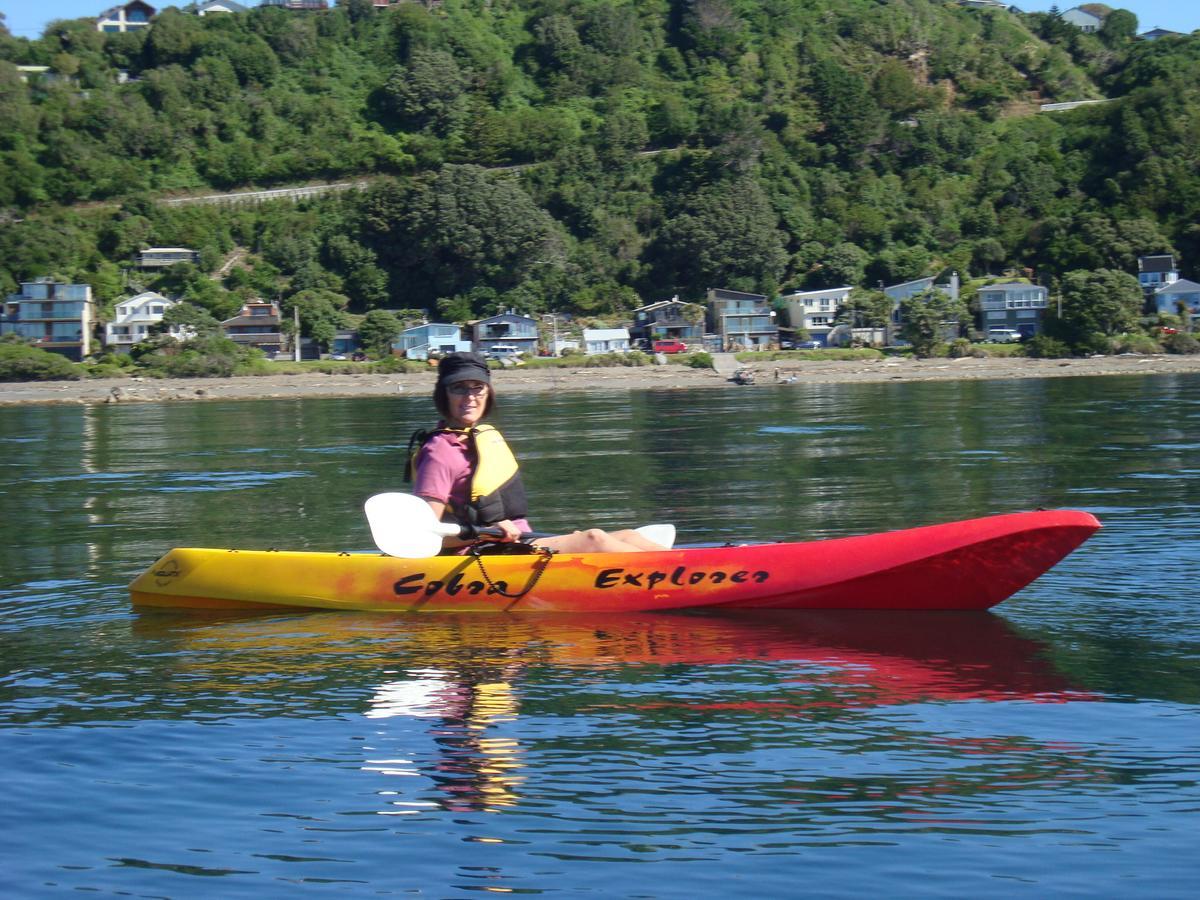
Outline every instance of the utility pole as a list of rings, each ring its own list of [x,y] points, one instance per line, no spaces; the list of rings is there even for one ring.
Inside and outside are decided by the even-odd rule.
[[[294,362],[301,362],[300,335],[300,322],[298,304],[293,308],[294,322],[294,333],[293,337],[294,345]]]

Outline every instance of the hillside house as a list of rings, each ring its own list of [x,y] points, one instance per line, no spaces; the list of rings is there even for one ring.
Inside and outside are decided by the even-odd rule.
[[[979,305],[981,313],[981,329],[985,334],[991,329],[1012,329],[1020,332],[1023,337],[1030,337],[1041,332],[1041,318],[1047,306],[1048,292],[1044,286],[1020,282],[1006,282],[981,287],[978,292]]]
[[[699,343],[703,340],[704,322],[704,307],[699,304],[684,302],[676,296],[669,300],[659,301],[635,309],[633,313],[633,325],[628,329],[631,342],[635,345],[650,346],[654,340],[674,339],[689,343]]]
[[[213,14],[230,13],[228,14],[247,12],[249,8],[231,0],[207,0],[207,2],[201,2],[196,4],[192,9],[195,15],[202,17],[208,15]]]
[[[276,7],[288,10],[299,11],[318,11],[328,9],[328,5],[327,0],[263,0],[259,5],[263,7]]]
[[[105,348],[113,352],[128,353],[132,346],[148,338],[152,327],[161,323],[167,310],[176,305],[177,301],[171,300],[156,292],[144,292],[115,304],[113,321],[105,324]],[[185,340],[195,336],[190,329],[173,326],[167,332],[178,340]]]
[[[584,351],[587,355],[606,353],[622,353],[630,351],[630,332],[624,328],[618,329],[583,329],[583,337]]]
[[[513,309],[505,313],[469,323],[471,333],[473,349],[477,352],[486,354],[498,345],[516,347],[518,352],[537,356],[538,346],[538,336],[537,321],[530,317],[518,314]]]
[[[1074,7],[1065,11],[1061,15],[1062,20],[1086,33],[1094,33],[1099,31],[1103,24],[1103,18],[1078,7]]]
[[[796,291],[782,296],[781,300],[785,306],[789,324],[797,332],[806,331],[811,339],[826,343],[829,333],[835,326],[835,316],[853,288],[849,286],[841,287],[810,291]]]
[[[1194,321],[1200,319],[1200,284],[1186,279],[1178,279],[1159,288],[1153,295],[1154,305],[1157,312],[1172,315],[1180,315],[1182,310]]]
[[[198,264],[200,260],[200,252],[185,248],[169,248],[157,247],[140,250],[137,256],[137,265],[141,268],[160,268],[182,263]]]
[[[20,293],[9,295],[0,314],[0,334],[15,334],[43,349],[58,353],[74,361],[79,361],[91,354],[95,346],[93,335],[96,321],[95,306],[90,285],[58,283],[48,279],[20,284]]]
[[[928,291],[937,291],[945,294],[953,300],[958,300],[960,292],[960,282],[957,272],[953,272],[948,283],[936,284],[933,275],[898,284],[884,287],[882,292],[892,300],[892,314],[887,333],[887,343],[893,343],[903,322],[899,305],[905,300]]]
[[[744,349],[766,349],[778,346],[778,328],[775,321],[775,314],[764,295],[721,289],[709,288],[706,295],[710,331],[715,335],[720,350],[725,351]]]
[[[1157,27],[1138,35],[1139,40],[1151,41],[1166,37],[1180,37],[1184,36],[1182,33],[1159,27]]]
[[[276,303],[261,300],[246,303],[238,315],[220,323],[221,330],[225,336],[241,346],[258,348],[268,355],[273,356],[284,348],[284,336],[282,332],[280,310]]]
[[[1172,254],[1160,254],[1143,256],[1138,258],[1138,281],[1146,294],[1150,296],[1164,286],[1176,282],[1180,274]]]
[[[421,360],[428,359],[431,353],[435,355],[456,352],[467,352],[471,350],[471,341],[463,339],[461,327],[455,324],[443,323],[424,323],[404,330],[392,346],[394,352],[409,359]]]
[[[109,33],[121,33],[149,28],[151,24],[151,20],[156,13],[156,9],[141,0],[131,0],[131,2],[105,10],[96,18],[96,27],[97,31]]]

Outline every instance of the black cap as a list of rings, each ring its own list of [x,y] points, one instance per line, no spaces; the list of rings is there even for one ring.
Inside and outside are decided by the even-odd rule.
[[[465,381],[479,381],[490,385],[490,372],[486,360],[479,354],[471,352],[455,352],[444,356],[438,363],[438,383],[444,385]]]

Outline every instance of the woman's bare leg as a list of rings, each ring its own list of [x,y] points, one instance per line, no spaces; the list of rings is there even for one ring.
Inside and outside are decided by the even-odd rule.
[[[536,546],[567,553],[602,552],[638,552],[650,550],[665,550],[662,546],[646,539],[636,532],[624,531],[609,533],[599,529],[588,529],[568,534],[536,539],[532,543]]]

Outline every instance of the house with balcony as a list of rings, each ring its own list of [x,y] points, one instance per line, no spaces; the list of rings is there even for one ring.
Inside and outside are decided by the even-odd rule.
[[[131,2],[102,11],[96,20],[96,27],[97,31],[109,33],[121,33],[145,29],[150,27],[152,18],[156,13],[156,9],[141,0],[131,0]]]
[[[276,7],[288,10],[299,11],[317,11],[329,9],[327,0],[263,0],[259,5],[263,7]]]
[[[167,310],[176,305],[178,301],[171,300],[156,292],[144,292],[125,300],[118,302],[115,307],[113,320],[105,325],[105,348],[111,352],[128,353],[133,346],[149,337],[153,327],[161,323]],[[171,326],[167,333],[178,340],[186,340],[195,336],[193,331],[187,327]]]
[[[94,331],[96,323],[96,312],[90,285],[60,283],[46,278],[38,281],[21,283],[19,293],[9,295],[0,314],[0,334],[15,334],[42,349],[58,353],[73,361],[80,361],[95,350]]]
[[[698,304],[681,301],[677,295],[670,300],[658,301],[633,310],[633,324],[628,330],[632,346],[650,347],[655,340],[676,339],[688,344],[699,344],[703,341],[705,314],[704,307]]]
[[[619,328],[617,329],[583,329],[583,336],[584,352],[589,355],[608,353],[623,353],[631,350],[629,329]]]
[[[486,354],[498,345],[517,347],[517,352],[536,356],[538,351],[538,335],[537,320],[531,317],[519,314],[512,310],[504,313],[469,323],[472,347],[477,352]]]
[[[709,288],[706,295],[709,327],[720,350],[725,351],[764,349],[778,346],[779,332],[775,319],[775,313],[771,308],[766,296],[730,290]]]
[[[833,288],[810,291],[795,291],[784,295],[780,298],[784,305],[790,326],[795,332],[806,331],[812,340],[818,340],[825,345],[830,332],[835,326],[835,318],[840,307],[846,300],[852,289],[849,285]]]
[[[1138,281],[1146,295],[1152,295],[1162,287],[1178,280],[1180,276],[1173,254],[1159,254],[1138,257]]]
[[[199,252],[187,248],[167,247],[155,247],[139,251],[137,255],[137,265],[141,268],[160,268],[182,263],[198,264],[200,260]]]
[[[1048,289],[1040,285],[1014,281],[989,285],[979,288],[978,297],[980,312],[980,328],[985,334],[992,329],[1012,329],[1020,332],[1024,339],[1042,332],[1041,320],[1048,303]]]
[[[276,303],[261,300],[246,303],[238,315],[220,323],[221,331],[227,338],[244,347],[253,347],[261,350],[269,356],[273,356],[284,348],[285,342],[281,327],[280,309]]]
[[[1153,293],[1154,309],[1159,313],[1174,315],[1188,315],[1195,322],[1200,319],[1200,284],[1186,279],[1177,279],[1165,285]]]
[[[461,326],[455,324],[441,323],[427,323],[405,329],[392,345],[394,353],[409,359],[424,360],[430,357],[453,352],[467,352],[472,349],[471,342],[463,339]]]

